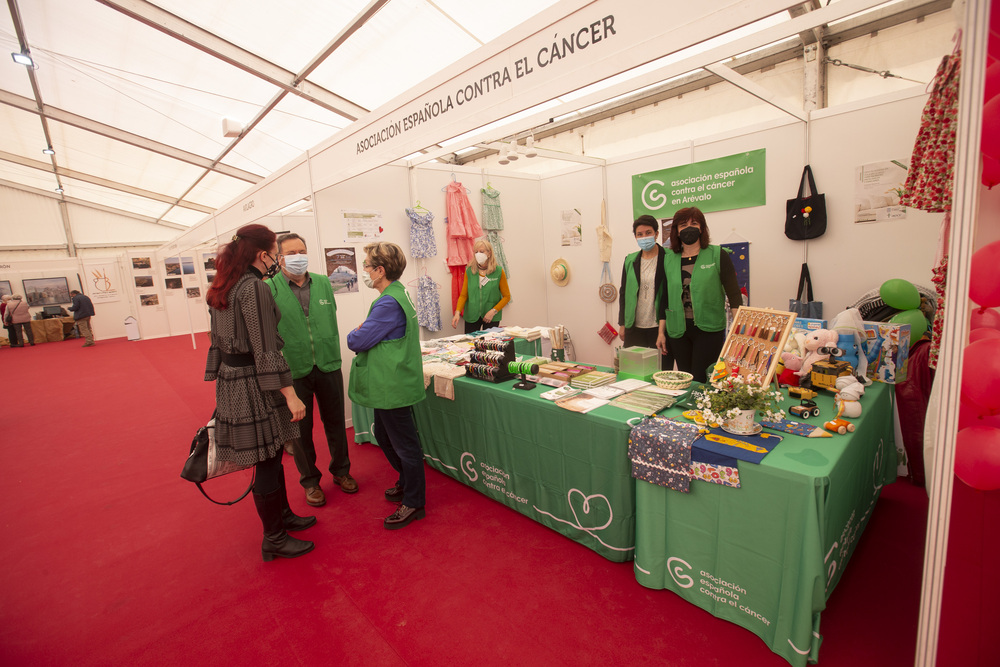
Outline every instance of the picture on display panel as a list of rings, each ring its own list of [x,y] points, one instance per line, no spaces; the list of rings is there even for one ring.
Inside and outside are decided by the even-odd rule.
[[[139,297],[141,306],[154,306],[159,305],[159,301],[158,294],[140,294]]]
[[[326,259],[326,272],[331,284],[334,293],[345,293],[358,292],[358,269],[357,254],[354,248],[346,247],[339,248],[326,248],[324,252]]]
[[[216,271],[216,253],[203,253],[202,256],[203,257],[204,267],[206,271]]]
[[[22,280],[29,307],[70,303],[72,300],[69,294],[69,284],[65,277],[51,278],[27,279]]]
[[[856,168],[855,197],[855,223],[870,223],[905,218],[907,208],[900,203],[908,173],[908,167],[902,161],[890,160],[863,165]]]
[[[184,257],[181,259],[182,271],[184,275],[193,275],[195,272],[195,263],[193,257]]]
[[[183,286],[181,278],[165,278],[165,284],[166,288],[172,290],[177,289],[181,289]]]
[[[138,288],[146,288],[154,286],[153,276],[149,275],[144,275],[140,276],[134,276],[135,286]]]
[[[148,269],[152,268],[151,257],[136,257],[131,259],[133,269]]]
[[[190,287],[186,289],[188,299],[189,298],[198,298],[201,296],[201,292],[200,287]]]
[[[216,274],[214,273],[208,273],[206,274],[206,278],[208,285],[212,284]]]
[[[8,295],[12,295],[12,289],[10,281],[4,280],[0,280],[0,296]]]
[[[579,246],[583,244],[582,235],[582,216],[579,210],[575,209],[561,211],[561,246]]]
[[[164,259],[164,264],[166,275],[171,276],[177,276],[181,275],[181,261],[179,257],[172,257]]]

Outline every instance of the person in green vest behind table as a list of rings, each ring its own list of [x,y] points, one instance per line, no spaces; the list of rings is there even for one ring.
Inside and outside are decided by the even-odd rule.
[[[474,258],[466,268],[463,285],[452,321],[452,327],[456,329],[464,307],[465,333],[501,326],[502,309],[509,303],[511,297],[504,270],[497,264],[492,245],[484,239],[479,239],[473,246]]]
[[[384,493],[386,499],[400,504],[383,522],[385,529],[399,529],[425,516],[425,481],[422,446],[418,438],[411,407],[425,397],[422,362],[416,312],[408,294],[399,279],[406,265],[405,256],[398,245],[386,241],[366,245],[361,277],[366,286],[379,290],[380,296],[372,303],[366,320],[347,336],[348,347],[356,353],[350,373],[348,396],[354,402],[374,409],[374,434],[388,461],[398,474],[398,481]]]
[[[669,353],[660,317],[665,287],[664,263],[665,249],[656,242],[659,226],[657,219],[650,215],[642,215],[633,222],[633,232],[640,250],[629,254],[623,263],[619,302],[619,337],[626,347],[638,346],[658,349],[661,355],[660,368],[668,370],[673,368],[673,358]]]
[[[733,311],[743,304],[735,269],[727,251],[716,245],[710,245],[709,229],[703,213],[696,206],[678,210],[674,215],[670,232],[670,252],[665,252],[664,267],[667,286],[660,322],[661,330],[665,328],[669,348],[675,359],[679,370],[691,373],[695,382],[705,382],[707,377],[706,369],[717,361],[725,340],[725,330],[727,322],[726,297]]]
[[[282,316],[278,324],[278,331],[285,343],[282,353],[289,365],[296,394],[306,407],[306,414],[301,423],[301,438],[291,449],[308,505],[321,507],[327,501],[320,485],[322,474],[316,465],[317,456],[313,439],[314,398],[318,407],[331,457],[329,468],[333,481],[344,493],[352,494],[358,492],[358,484],[351,475],[345,417],[343,381],[341,367],[340,339],[337,320],[337,307],[331,283],[325,275],[308,272],[308,259],[306,243],[298,234],[288,233],[277,237],[281,273],[266,281]]]

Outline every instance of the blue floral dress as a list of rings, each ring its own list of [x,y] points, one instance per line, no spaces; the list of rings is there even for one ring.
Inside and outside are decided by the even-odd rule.
[[[436,256],[437,250],[432,226],[433,214],[429,211],[424,215],[420,215],[411,207],[404,210],[411,221],[410,230],[411,256],[415,258],[428,258]]]

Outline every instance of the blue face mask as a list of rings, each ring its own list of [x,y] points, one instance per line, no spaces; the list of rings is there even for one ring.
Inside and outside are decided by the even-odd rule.
[[[299,276],[305,274],[308,269],[308,255],[297,254],[293,255],[288,255],[284,257],[284,265],[286,270],[293,275]]]
[[[637,242],[640,248],[644,251],[650,250],[655,246],[656,240],[654,236],[649,236],[647,237],[638,238]]]

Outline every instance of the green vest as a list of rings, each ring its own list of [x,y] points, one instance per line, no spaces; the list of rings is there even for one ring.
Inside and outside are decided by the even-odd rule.
[[[314,366],[323,372],[331,372],[340,369],[342,361],[336,311],[336,303],[331,285],[327,277],[320,274],[310,273],[311,280],[309,292],[309,318],[306,317],[298,298],[292,291],[285,276],[280,273],[273,278],[265,281],[269,286],[281,313],[278,330],[285,344],[282,353],[288,363],[293,379],[303,378],[311,372]]]
[[[406,333],[401,339],[383,340],[368,350],[360,352],[354,357],[349,380],[348,396],[352,402],[371,408],[388,409],[410,406],[426,398],[423,380],[423,370],[416,312],[405,289],[399,281],[394,281],[383,291],[382,296],[390,296],[400,305],[406,318]],[[369,315],[374,305],[374,301],[369,309]]]
[[[721,247],[716,244],[700,250],[693,267],[690,287],[695,325],[700,329],[707,332],[714,332],[724,330],[726,324],[725,301],[726,297],[720,277],[720,257]],[[668,303],[671,307],[666,311],[666,325],[667,335],[672,338],[681,338],[687,330],[682,297],[683,287],[681,275],[681,253],[667,252],[664,261],[667,283]]]
[[[636,276],[635,262],[639,260],[642,250],[630,254],[625,258],[626,276],[623,296],[624,302],[624,327],[629,328],[634,327],[639,286],[639,281]],[[659,312],[662,294],[662,290],[654,294],[654,321],[659,322]]]
[[[482,318],[488,310],[500,301],[502,297],[499,287],[499,282],[502,271],[501,267],[497,266],[493,273],[487,275],[488,281],[485,286],[480,286],[478,271],[468,267],[466,269],[467,287],[468,295],[464,313],[464,320],[468,322],[474,322]],[[492,319],[492,323],[500,322],[502,317],[502,311],[497,311]]]

